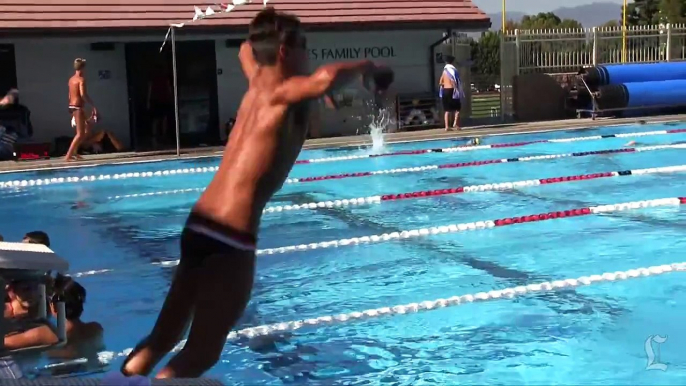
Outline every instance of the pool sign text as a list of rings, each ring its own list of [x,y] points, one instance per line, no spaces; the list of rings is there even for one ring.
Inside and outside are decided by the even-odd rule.
[[[376,46],[374,47],[351,47],[329,48],[318,48],[309,50],[309,58],[315,60],[330,60],[353,59],[369,59],[392,58],[397,57],[393,46]]]

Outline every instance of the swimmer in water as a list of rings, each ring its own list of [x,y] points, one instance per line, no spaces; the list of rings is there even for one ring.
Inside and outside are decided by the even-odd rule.
[[[481,145],[481,139],[477,137],[475,137],[468,141],[467,146],[477,146]]]
[[[624,145],[624,147],[634,147],[640,144],[638,143],[637,142],[632,140],[632,141],[629,142]]]
[[[249,300],[254,279],[258,229],[263,209],[274,193],[281,188],[302,148],[309,126],[312,102],[357,79],[371,79],[374,93],[386,91],[393,73],[388,67],[378,67],[368,60],[326,64],[308,76],[307,46],[297,17],[279,12],[270,7],[258,13],[250,23],[248,40],[240,47],[239,59],[248,81],[248,89],[243,98],[217,173],[192,209],[181,235],[181,258],[172,283],[153,330],[130,354],[119,371],[111,374],[112,381],[122,376],[147,375],[176,345],[190,325],[189,337],[182,350],[159,371],[156,378],[199,377],[219,360],[228,334],[241,316]]]

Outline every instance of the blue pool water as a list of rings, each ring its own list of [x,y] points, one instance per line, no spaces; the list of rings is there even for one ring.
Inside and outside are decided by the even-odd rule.
[[[686,380],[686,322],[684,273],[602,284],[561,292],[497,301],[320,328],[311,328],[277,337],[228,342],[220,362],[208,373],[231,384],[393,385],[512,384],[684,384]],[[526,284],[684,261],[686,212],[677,206],[629,211],[611,215],[578,217],[471,232],[259,257],[254,296],[238,328],[421,301]],[[99,320],[106,330],[107,351],[118,352],[131,347],[150,330],[164,299],[174,269],[151,263],[178,259],[178,238],[184,220],[200,192],[118,198],[112,197],[207,186],[212,173],[71,183],[0,190],[0,232],[8,241],[19,239],[28,231],[42,229],[50,235],[54,251],[70,260],[72,273],[109,269],[113,271],[80,277],[89,294],[84,320]],[[265,214],[260,234],[260,249],[437,226],[638,200],[686,196],[686,174],[632,176],[531,187],[511,191],[483,192],[390,202],[374,206],[323,209]],[[501,164],[285,185],[269,205],[281,205],[489,183],[685,164],[683,150],[667,150]],[[292,178],[481,160],[621,148],[630,138],[612,138],[593,141],[536,144],[522,147],[376,158],[294,166]],[[0,175],[0,181],[138,172],[218,165],[218,158],[186,160]],[[681,128],[686,124],[629,126],[486,138],[487,144]],[[667,371],[648,371],[644,344],[650,335],[669,336],[660,349],[660,361],[668,365]],[[448,140],[391,145],[385,151],[449,147],[461,142]],[[301,159],[368,153],[366,149],[303,150]],[[635,138],[645,145],[685,142],[686,133]],[[120,357],[111,366],[120,366]]]

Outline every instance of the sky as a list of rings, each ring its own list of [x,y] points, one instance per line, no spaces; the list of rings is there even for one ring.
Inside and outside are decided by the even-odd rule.
[[[589,4],[596,2],[610,2],[619,4],[623,4],[623,0],[538,0],[506,0],[507,11],[515,11],[528,13],[549,12],[561,7],[570,7]],[[502,0],[471,0],[486,13],[491,13],[500,12],[502,5]]]

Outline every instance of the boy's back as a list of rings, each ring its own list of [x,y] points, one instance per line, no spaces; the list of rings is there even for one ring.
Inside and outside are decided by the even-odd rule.
[[[264,207],[275,192],[280,189],[292,168],[305,140],[309,125],[310,101],[304,101],[291,105],[273,102],[274,91],[283,85],[283,80],[268,74],[262,75],[259,68],[249,83],[249,88],[239,107],[236,124],[233,129],[223,155],[217,174],[197,203],[195,209],[211,216],[217,221],[233,227],[243,232],[256,233]]]

